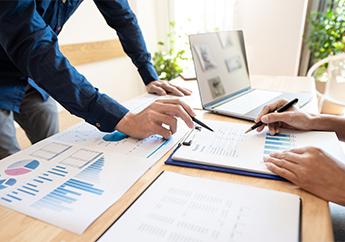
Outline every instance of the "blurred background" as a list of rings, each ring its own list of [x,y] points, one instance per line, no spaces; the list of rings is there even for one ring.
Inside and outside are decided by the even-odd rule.
[[[254,75],[305,76],[312,65],[327,57],[344,52],[345,48],[345,25],[344,20],[345,10],[345,0],[193,0],[129,0],[130,4],[136,14],[144,35],[149,50],[154,58],[155,65],[162,79],[172,79],[179,75],[189,79],[194,77],[187,35],[195,33],[224,30],[240,29],[244,31],[250,73]],[[85,0],[64,27],[60,35],[60,44],[68,57],[77,65],[77,69],[102,91],[107,93],[120,101],[126,100],[145,91],[144,85],[128,57],[124,55],[118,42],[115,31],[108,27],[92,0]],[[320,96],[324,93],[328,63],[325,64],[309,75],[316,76],[317,86]],[[88,58],[89,52],[97,52],[98,45],[93,43],[107,43],[103,51],[107,51],[107,44],[114,40],[114,45],[109,49],[110,55],[98,58]],[[71,50],[77,57],[78,61],[73,61]],[[119,91],[117,87],[119,83],[126,83]],[[331,109],[327,112],[343,112],[343,109],[335,110]],[[333,100],[333,103],[342,104],[344,100]],[[115,43],[117,50],[115,55],[114,47]],[[322,101],[323,105],[328,102]]]

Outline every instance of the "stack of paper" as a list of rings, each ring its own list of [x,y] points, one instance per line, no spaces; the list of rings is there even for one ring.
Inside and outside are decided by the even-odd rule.
[[[0,166],[0,204],[76,233],[81,233],[99,216],[110,206],[115,202],[159,159],[176,144],[180,141],[189,129],[184,125],[180,124],[177,133],[167,140],[159,136],[152,136],[143,140],[132,139],[121,133],[108,134],[100,132],[94,127],[86,123],[82,123],[62,133],[49,138],[1,161]],[[134,109],[144,108],[148,104],[140,99],[128,106]]]
[[[288,242],[299,241],[300,221],[300,200],[298,196],[286,193],[262,189],[219,181],[187,176],[168,172],[164,172],[119,219],[99,240],[100,242],[115,241],[123,242],[128,241],[140,241],[144,242],[161,241],[172,241],[225,242],[231,241],[242,242],[254,241],[275,242]]]

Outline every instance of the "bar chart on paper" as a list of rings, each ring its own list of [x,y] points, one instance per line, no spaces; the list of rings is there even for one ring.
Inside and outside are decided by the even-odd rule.
[[[114,154],[106,154],[97,149],[78,145],[71,145],[60,142],[52,142],[48,140],[39,146],[29,149],[7,159],[0,164],[0,204],[31,216],[76,233],[82,233],[93,221],[122,196],[132,185],[153,163],[146,160],[133,158],[128,161],[128,155]],[[159,142],[158,138],[150,142]],[[158,147],[165,143],[161,142]],[[151,153],[156,152],[152,149]]]
[[[292,134],[287,134],[281,133],[273,135],[270,135],[268,132],[265,137],[264,152],[265,155],[272,154],[270,153],[277,152],[287,150],[288,150],[294,147],[295,145],[295,136]]]
[[[105,160],[104,154],[98,151],[64,144],[55,142],[51,143],[47,142],[34,151],[29,150],[18,158],[13,158],[0,164],[0,204],[14,208],[29,215],[45,220],[64,228],[80,233],[101,213],[107,208],[112,201],[105,198],[106,188],[103,181]],[[67,220],[73,222],[76,218],[81,219],[79,223],[68,224]],[[98,204],[97,208],[90,209],[90,204]],[[89,209],[87,214],[85,209]],[[38,159],[29,159],[33,157]]]
[[[99,132],[96,128],[86,123],[82,123],[74,128],[56,136],[56,140],[72,145],[80,145],[94,148],[104,153],[115,154],[121,154],[136,158],[146,157],[147,160],[156,160],[164,154],[176,144],[184,136],[190,131],[187,126],[179,121],[178,125],[179,129],[173,136],[166,140],[161,135],[152,135],[144,139],[140,140],[128,137],[127,135],[118,131],[110,133]],[[54,150],[58,150],[63,147],[54,147]]]
[[[75,177],[70,179],[55,189],[38,201],[32,205],[34,207],[38,209],[49,209],[55,211],[71,211],[73,208],[73,204],[79,200],[86,192],[93,195],[102,195],[104,191],[96,187],[96,185],[91,181],[96,181],[102,170],[104,163],[104,157],[102,156]]]
[[[104,162],[104,158],[102,157],[102,153],[96,151],[80,148],[76,149],[71,149],[69,154],[66,154],[66,158],[60,159],[59,163],[43,169],[43,170],[36,172],[40,165],[40,161],[33,159],[25,159],[11,163],[4,170],[5,175],[12,177],[20,177],[29,173],[33,173],[24,183],[13,190],[12,189],[2,196],[0,196],[0,199],[8,203],[13,203],[23,201],[37,197],[48,188],[56,183],[60,183],[67,182],[62,187],[75,185],[74,189],[85,188],[84,191],[86,191],[86,184],[76,179],[72,179],[65,181],[79,173],[80,178],[88,180],[95,175],[91,172],[98,169],[97,165],[99,161]],[[51,143],[32,153],[31,156],[35,156],[44,149],[48,151],[47,147],[53,147],[61,153],[53,155],[57,158],[66,150],[66,147],[71,148],[65,145],[57,143]],[[54,191],[48,195],[46,201],[51,201],[53,198],[58,199],[51,203],[55,203],[62,200],[63,196],[58,197],[53,195],[63,195],[63,193],[58,194]],[[17,182],[12,178],[9,180],[3,180],[2,189],[4,189]],[[47,156],[45,160],[49,160],[52,156]],[[68,198],[66,198],[69,202],[71,205],[72,200]],[[91,164],[97,157],[99,160]],[[40,158],[43,162],[44,158]],[[84,177],[80,175],[84,173]],[[87,176],[90,172],[92,174]]]

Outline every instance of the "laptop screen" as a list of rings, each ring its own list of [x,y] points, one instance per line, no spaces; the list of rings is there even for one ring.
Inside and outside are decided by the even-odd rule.
[[[242,90],[250,88],[250,83],[246,58],[243,35],[243,31],[227,31],[223,32],[219,32],[190,35],[189,37],[192,54],[202,101],[203,106],[210,105],[227,98],[238,93]]]

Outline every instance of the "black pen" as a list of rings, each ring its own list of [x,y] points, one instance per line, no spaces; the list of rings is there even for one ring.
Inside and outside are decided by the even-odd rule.
[[[207,129],[213,132],[215,131],[212,129],[204,123],[199,120],[196,118],[191,116],[191,118],[193,121],[194,122]]]
[[[296,98],[287,103],[283,106],[277,109],[276,112],[280,113],[285,111],[289,109],[291,107],[298,102],[298,98]],[[244,133],[247,133],[265,124],[260,121],[259,122],[255,124]]]

